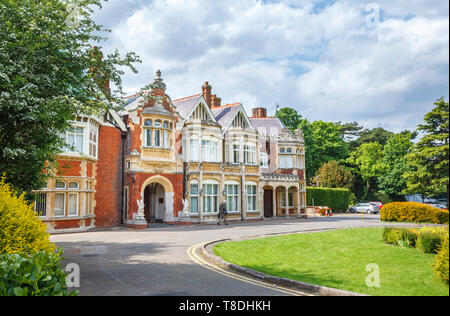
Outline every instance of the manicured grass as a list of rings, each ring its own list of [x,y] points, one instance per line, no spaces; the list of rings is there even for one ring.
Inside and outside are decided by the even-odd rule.
[[[261,239],[222,243],[214,247],[215,255],[221,256],[224,260],[271,275],[292,279],[308,283],[377,296],[449,296],[449,287],[438,280],[433,272],[432,264],[434,255],[421,253],[415,249],[399,247],[385,244],[382,240],[382,228],[363,228],[332,231],[317,233],[299,234],[271,237]],[[366,279],[371,272],[366,272],[366,265],[376,263],[380,268],[380,288],[367,288]]]

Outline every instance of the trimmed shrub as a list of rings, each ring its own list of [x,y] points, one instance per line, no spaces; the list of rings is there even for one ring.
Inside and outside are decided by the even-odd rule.
[[[428,205],[415,202],[395,202],[384,205],[381,211],[381,221],[404,222],[411,222],[443,224],[449,224],[449,211],[436,208],[432,207]]]
[[[61,265],[62,255],[61,251],[58,253],[39,252],[30,256],[23,256],[16,254],[6,254],[0,255],[0,296],[74,296],[78,294],[78,290],[70,293],[66,285],[66,274]]]
[[[410,247],[415,248],[418,236],[418,231],[413,229],[399,228],[391,228],[385,227],[383,231],[383,239],[385,243],[405,247]]]
[[[30,205],[25,199],[24,195],[18,195],[1,177],[0,182],[0,254],[14,254],[31,255],[41,251],[53,252],[55,249],[54,245],[50,242],[49,236],[46,225],[42,222],[34,211],[33,205]]]
[[[437,253],[441,245],[442,240],[440,235],[435,233],[429,232],[419,232],[419,235],[417,241],[417,246],[416,244],[417,249],[425,253],[433,254]]]
[[[347,210],[350,204],[351,192],[347,189],[324,188],[314,187],[307,187],[307,202],[310,207],[313,203],[312,201],[314,198],[314,206],[326,206],[331,208],[335,212],[343,212]]]
[[[446,283],[449,284],[449,237],[448,233],[447,233],[442,241],[442,243],[439,251],[437,255],[434,260],[433,267],[434,265],[434,270],[436,274],[441,281]]]

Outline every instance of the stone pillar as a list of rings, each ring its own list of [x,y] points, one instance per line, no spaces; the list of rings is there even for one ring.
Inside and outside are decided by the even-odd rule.
[[[297,211],[298,217],[301,217],[301,198],[300,187],[297,187]]]
[[[276,187],[273,187],[273,217],[275,218],[277,215],[276,210],[277,212],[277,208],[276,205],[277,207],[276,192]]]
[[[289,187],[286,187],[285,197],[286,207],[286,217],[289,217]]]
[[[246,195],[247,197],[245,183],[246,179],[245,175],[246,169],[245,165],[242,165],[241,178],[241,204],[240,202],[241,208],[242,220],[246,220],[247,202],[247,200]]]

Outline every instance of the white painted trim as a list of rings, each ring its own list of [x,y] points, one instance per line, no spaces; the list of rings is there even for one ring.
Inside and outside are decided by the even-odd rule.
[[[244,117],[244,118],[248,125],[250,129],[254,129],[254,128],[246,112],[244,107],[243,107],[241,103],[239,106],[239,110],[238,110],[230,121],[227,127],[225,128],[224,133],[225,134],[227,130],[231,127],[233,122],[239,113],[242,113]]]

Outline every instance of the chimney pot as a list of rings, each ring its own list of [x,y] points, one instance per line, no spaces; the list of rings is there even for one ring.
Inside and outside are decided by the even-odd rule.
[[[255,118],[266,118],[267,116],[267,109],[265,108],[254,108],[252,111],[252,116]]]

